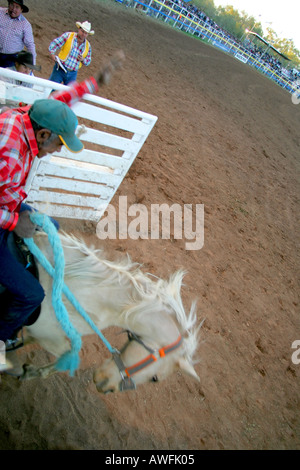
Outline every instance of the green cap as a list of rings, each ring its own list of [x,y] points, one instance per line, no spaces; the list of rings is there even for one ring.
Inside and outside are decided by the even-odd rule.
[[[30,117],[39,125],[46,129],[50,130],[59,136],[65,146],[72,152],[80,152],[84,147],[82,143],[75,134],[78,123],[75,113],[64,103],[58,100],[52,99],[41,99],[34,102],[30,111]]]

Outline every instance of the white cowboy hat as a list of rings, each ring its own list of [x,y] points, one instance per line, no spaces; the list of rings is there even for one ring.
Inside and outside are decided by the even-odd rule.
[[[77,27],[82,29],[89,34],[92,35],[95,33],[93,32],[95,31],[91,30],[91,23],[90,23],[87,21],[86,21],[82,23],[78,22],[76,22],[76,25]]]

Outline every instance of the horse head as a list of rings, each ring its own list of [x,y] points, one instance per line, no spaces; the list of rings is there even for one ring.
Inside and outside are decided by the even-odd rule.
[[[134,337],[130,338],[120,353],[105,361],[102,366],[95,371],[94,376],[94,382],[98,391],[104,393],[114,392],[135,389],[139,384],[160,382],[179,369],[199,382],[200,380],[191,362],[185,357],[181,355],[181,343],[185,340],[179,336],[176,342],[172,344],[165,347],[154,349],[150,348],[139,339]],[[175,343],[179,346],[176,351],[168,352],[168,348],[175,348]]]
[[[174,321],[168,316],[160,316],[160,320],[157,332],[153,326],[155,323],[155,314],[152,320],[152,336],[155,335],[156,339],[150,339],[148,328],[146,328],[147,333],[145,338],[132,332],[128,332],[128,340],[123,347],[120,352],[115,352],[110,359],[107,359],[94,373],[94,382],[98,391],[102,393],[116,392],[120,391],[136,389],[138,385],[151,382],[160,382],[176,371],[180,370],[194,379],[200,381],[192,363],[191,350],[195,350],[196,338],[197,332],[201,325],[193,333],[189,332],[186,338],[182,335]]]

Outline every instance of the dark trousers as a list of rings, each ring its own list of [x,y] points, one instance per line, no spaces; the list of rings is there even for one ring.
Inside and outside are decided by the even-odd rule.
[[[0,53],[0,67],[5,68],[14,66],[16,61],[17,53],[13,54],[6,54]]]
[[[10,252],[7,245],[8,230],[0,229],[0,282],[9,292],[9,302],[0,305],[0,340],[5,341],[13,338],[17,331],[20,330],[32,313],[39,307],[43,300],[45,295],[44,291],[38,280],[18,262]],[[20,213],[24,210],[33,210],[27,205],[22,203]],[[58,229],[57,221],[55,224]]]

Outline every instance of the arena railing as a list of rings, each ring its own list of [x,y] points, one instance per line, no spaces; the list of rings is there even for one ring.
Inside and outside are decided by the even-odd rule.
[[[186,6],[178,4],[170,0],[116,0],[127,7],[137,8],[138,6],[142,7],[141,11],[148,15],[159,19],[163,19],[164,22],[185,32],[201,38],[202,39],[206,38],[209,43],[232,55],[238,60],[253,67],[292,94],[296,93],[298,88],[296,83],[283,77],[280,73],[260,59],[256,57],[242,45],[227,35],[228,33],[222,32],[221,28],[217,29],[202,20],[196,15],[188,11]]]

